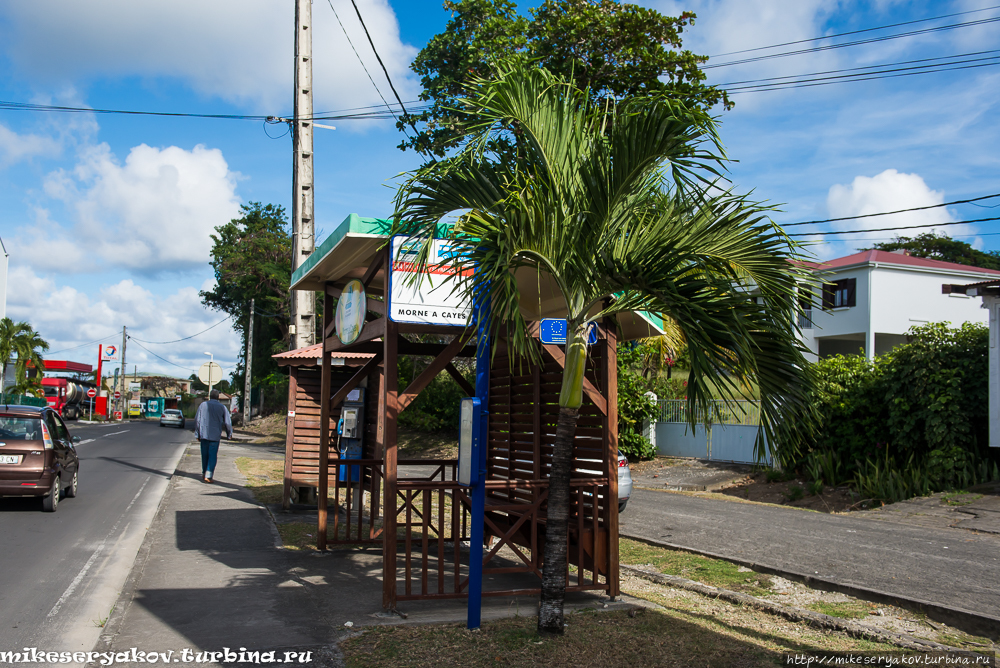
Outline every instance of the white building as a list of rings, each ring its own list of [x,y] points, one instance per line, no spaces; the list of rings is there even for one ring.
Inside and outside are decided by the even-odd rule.
[[[989,315],[978,299],[959,293],[943,293],[941,284],[966,284],[1000,278],[1000,271],[910,256],[903,253],[871,250],[824,262],[810,264],[818,279],[812,304],[802,325],[803,344],[812,352],[811,361],[838,354],[865,354],[869,359],[907,341],[905,333],[915,325],[945,321],[957,326],[965,322],[988,323]]]

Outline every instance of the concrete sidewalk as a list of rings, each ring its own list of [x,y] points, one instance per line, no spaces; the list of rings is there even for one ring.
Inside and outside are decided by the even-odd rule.
[[[627,509],[620,519],[621,535],[736,561],[762,571],[810,581],[812,585],[875,600],[885,600],[922,608],[933,618],[977,634],[999,637],[1000,625],[1000,535],[958,528],[920,526],[851,515],[832,515],[791,508],[723,500],[639,488],[634,490]]]
[[[174,651],[177,658],[183,650],[202,651],[278,650],[313,651],[309,667],[341,665],[336,643],[361,627],[378,624],[465,622],[465,599],[400,604],[408,619],[382,611],[381,549],[341,549],[322,554],[279,549],[280,541],[268,510],[256,502],[233,462],[239,456],[282,459],[281,450],[253,444],[222,442],[214,485],[201,482],[199,446],[189,446],[175,473],[96,651]],[[484,598],[483,619],[535,614],[537,597],[512,598]],[[608,597],[579,594],[567,597],[567,609],[603,606]]]

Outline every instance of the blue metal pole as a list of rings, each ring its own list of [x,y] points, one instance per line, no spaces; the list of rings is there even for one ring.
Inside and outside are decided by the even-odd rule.
[[[476,446],[478,474],[470,491],[471,499],[470,552],[468,611],[467,616],[467,627],[472,630],[481,626],[481,615],[485,512],[485,488],[487,453],[490,350],[485,313],[489,306],[474,298],[473,306],[477,324],[476,395],[480,401],[479,432],[473,439]]]

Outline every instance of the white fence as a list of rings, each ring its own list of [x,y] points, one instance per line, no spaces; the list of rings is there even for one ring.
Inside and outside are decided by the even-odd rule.
[[[661,416],[655,427],[655,444],[659,455],[700,458],[715,461],[753,464],[760,463],[771,465],[769,456],[761,463],[754,455],[754,447],[759,431],[760,405],[758,401],[712,401],[706,410],[698,409],[696,416],[696,425],[693,431],[688,420],[688,403],[683,400],[667,400],[659,402]]]

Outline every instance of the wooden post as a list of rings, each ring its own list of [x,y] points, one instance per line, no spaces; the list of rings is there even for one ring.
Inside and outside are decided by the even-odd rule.
[[[282,502],[282,510],[289,510],[291,501],[290,497],[292,477],[292,471],[294,448],[295,415],[297,402],[298,378],[299,367],[291,365],[289,376],[289,388],[286,436]],[[249,393],[246,393],[245,398],[249,399]]]
[[[608,495],[606,513],[606,525],[608,541],[608,568],[607,573],[608,595],[613,598],[620,594],[619,583],[619,535],[617,459],[618,453],[618,436],[617,432],[618,416],[617,357],[617,322],[608,316],[602,323],[605,335],[604,344],[604,353],[600,373],[602,386],[606,389],[607,410],[605,414],[603,427],[606,450],[605,456],[608,481]],[[595,571],[596,567],[597,544],[595,535]]]
[[[320,421],[319,456],[319,464],[317,498],[318,517],[317,538],[317,549],[326,550],[327,536],[329,473],[329,451],[331,396],[331,385],[332,365],[326,337],[324,337],[322,344],[321,384],[320,397],[321,406]],[[330,294],[324,293],[324,332],[326,325],[333,319],[333,299]]]
[[[384,350],[383,360],[384,370],[380,391],[383,398],[380,403],[383,408],[381,431],[384,454],[384,489],[383,509],[384,516],[383,529],[383,609],[396,610],[397,599],[396,580],[396,562],[397,534],[396,524],[397,470],[397,448],[398,378],[397,371],[398,325],[387,316],[383,338]],[[392,259],[390,246],[383,251],[387,254],[385,267],[388,273]],[[389,303],[389,281],[385,280],[385,297],[387,308]]]

